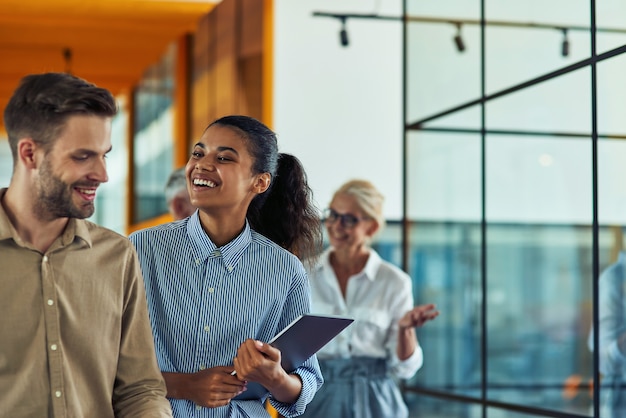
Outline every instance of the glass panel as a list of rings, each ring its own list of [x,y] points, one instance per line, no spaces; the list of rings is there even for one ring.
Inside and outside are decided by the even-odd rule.
[[[626,3],[622,0],[598,0],[595,2],[596,8],[597,36],[596,40],[597,44],[597,53],[600,54],[613,49],[626,45]]]
[[[8,187],[12,174],[13,165],[13,161],[11,152],[8,140],[8,137],[4,134],[0,134],[0,187]]]
[[[588,32],[569,30],[565,32],[559,28],[550,28],[488,26],[486,30],[486,71],[489,76],[486,80],[486,95],[492,94],[544,75],[587,58],[590,56],[590,37]],[[563,49],[566,42],[566,57]]]
[[[440,0],[438,1],[406,1],[407,15],[414,17],[425,17],[448,18],[452,20],[467,19],[480,19],[480,0],[473,0],[469,1],[461,0]]]
[[[520,412],[491,407],[487,409],[487,418],[527,418],[541,416],[553,416],[551,415],[541,415],[528,413],[524,413]],[[585,411],[579,412],[580,416],[587,416],[587,414],[592,414],[592,410]]]
[[[468,396],[480,397],[481,367],[480,342],[480,246],[481,168],[480,139],[479,135],[417,132],[410,132],[408,139],[408,212],[411,223],[410,236],[409,273],[413,279],[416,304],[434,302],[442,313],[436,320],[417,331],[425,356],[424,366],[408,384],[455,392]]]
[[[589,0],[552,0],[548,2],[541,0],[532,0],[513,3],[501,0],[486,0],[485,13],[487,22],[485,34],[486,38],[486,90],[488,94],[510,87],[589,57],[591,52],[589,30]],[[566,45],[564,57],[564,41]]]
[[[476,104],[461,110],[442,116],[436,118],[431,121],[425,122],[422,126],[425,130],[429,129],[454,130],[461,130],[466,129],[478,132],[481,121],[481,108],[480,104]]]
[[[597,64],[598,102],[598,129],[599,133],[607,135],[626,135],[626,118],[623,116],[626,108],[626,76],[626,54],[622,54]]]
[[[134,203],[133,224],[168,212],[164,194],[164,188],[168,177],[173,168],[173,108],[176,48],[174,43],[160,62],[149,69],[140,82],[135,94],[134,155]]]
[[[591,376],[590,355],[586,345],[590,321],[592,246],[591,220],[590,141],[579,139],[555,139],[540,137],[504,137],[490,134],[487,138],[487,216],[489,223],[487,234],[487,325],[488,397],[493,400],[572,412],[580,412],[578,404],[572,403],[562,395],[563,385],[575,376]]]
[[[489,221],[524,223],[587,224],[592,220],[591,190],[591,141],[587,139],[557,139],[535,136],[529,137],[510,135],[489,135],[487,139],[487,203],[486,212]]]
[[[408,202],[408,217],[412,220],[428,220],[449,221],[458,220],[479,222],[481,215],[481,159],[480,136],[475,134],[455,134],[412,131],[408,133],[407,160],[407,172],[408,192],[406,197]]]
[[[591,106],[590,85],[591,77],[589,67],[541,83],[493,100],[487,103],[486,112],[487,128],[491,130],[496,129],[509,130],[556,132],[563,132],[590,135],[591,127]]]
[[[435,303],[441,314],[437,319],[417,331],[420,344],[424,352],[424,364],[414,377],[407,382],[407,386],[424,386],[430,389],[452,392],[472,397],[480,397],[481,377],[481,334],[480,259],[481,237],[479,224],[455,221],[445,222],[425,222],[414,221],[409,232],[410,240],[409,273],[413,279],[415,304]]]
[[[487,374],[487,396],[491,400],[577,413],[581,413],[581,405],[564,394],[564,389],[577,380],[584,380],[591,375],[591,356],[586,345],[591,315],[592,240],[590,227],[581,226],[495,224],[489,224],[487,236]],[[588,396],[582,406],[582,412],[589,407],[591,401]]]
[[[482,418],[482,407],[479,405],[468,404],[450,400],[444,400],[420,395],[416,393],[409,392],[405,392],[405,400],[409,408],[409,418]]]
[[[626,301],[624,297],[626,281],[625,269],[626,257],[624,250],[624,225],[626,225],[626,190],[624,184],[626,153],[626,124],[623,117],[623,111],[626,106],[626,97],[622,94],[625,85],[622,76],[626,62],[626,56],[621,55],[598,64],[598,131],[622,137],[622,139],[604,138],[598,141],[598,211],[599,222],[611,230],[611,239],[606,247],[602,249],[601,255],[606,262],[600,265],[601,274],[598,281],[599,293],[599,349],[600,371],[602,378],[600,389],[600,400],[601,416],[614,417],[626,416],[626,401],[624,397],[626,380],[622,357],[626,350],[623,342],[626,334]],[[593,350],[593,334],[590,334],[589,348]]]
[[[99,187],[96,200],[96,209],[91,219],[94,222],[122,234],[126,234],[127,218],[128,174],[128,142],[127,138],[128,126],[128,113],[123,101],[118,100],[119,112],[113,120],[111,138],[112,150],[107,157],[107,172],[109,181]]]
[[[407,84],[406,89],[408,122],[412,123],[431,116],[480,97],[480,34],[479,27],[474,25],[462,28],[462,37],[465,50],[459,51],[454,39],[458,35],[458,27],[452,22],[446,21],[436,22],[409,20],[407,28]],[[481,119],[469,119],[461,121],[463,127],[478,128]],[[418,2],[422,3],[439,3],[437,2]]]

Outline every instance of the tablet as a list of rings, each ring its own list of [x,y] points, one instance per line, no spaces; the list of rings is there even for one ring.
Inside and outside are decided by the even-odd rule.
[[[267,343],[281,351],[281,365],[288,373],[293,371],[301,365],[353,322],[354,319],[345,317],[313,314],[304,314],[297,318]],[[242,400],[259,399],[267,393],[267,389],[255,382],[248,382],[246,391],[235,397],[234,400]]]

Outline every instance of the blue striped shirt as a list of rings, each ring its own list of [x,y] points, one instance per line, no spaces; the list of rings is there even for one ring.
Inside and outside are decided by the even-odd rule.
[[[252,338],[266,342],[300,315],[310,311],[310,290],[304,266],[295,256],[250,228],[247,222],[243,232],[228,244],[218,248],[203,231],[197,212],[189,218],[142,230],[129,235],[137,250],[146,288],[148,306],[159,366],[163,372],[191,373],[207,368],[232,365],[237,349],[244,340]],[[269,416],[262,404],[264,400],[232,401],[227,406],[216,408],[199,408],[191,401],[170,399],[175,417],[254,417]],[[294,372],[302,378],[303,386],[299,399],[293,404],[280,403],[270,396],[270,403],[285,417],[300,415],[323,382],[315,355]]]

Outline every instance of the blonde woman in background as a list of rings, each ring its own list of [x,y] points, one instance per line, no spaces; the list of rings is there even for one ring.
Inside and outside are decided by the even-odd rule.
[[[312,312],[353,317],[356,322],[318,352],[318,358],[325,382],[305,411],[303,417],[364,418],[400,418],[408,416],[408,411],[394,378],[406,379],[412,377],[423,364],[423,354],[414,329],[439,315],[432,303],[413,307],[412,281],[405,272],[381,258],[370,246],[372,239],[384,226],[383,207],[384,197],[369,181],[353,180],[346,183],[336,191],[324,215],[330,246],[321,256],[318,263],[309,273],[312,292]]]

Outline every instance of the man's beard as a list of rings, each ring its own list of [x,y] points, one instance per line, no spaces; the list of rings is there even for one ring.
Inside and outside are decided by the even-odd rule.
[[[49,161],[45,160],[42,165],[39,171],[39,183],[36,191],[37,195],[35,211],[39,218],[52,220],[59,218],[77,218],[82,219],[90,217],[93,214],[95,209],[93,201],[89,202],[85,202],[80,206],[76,206],[73,201],[73,188],[80,185],[77,183],[70,185],[64,182],[57,176],[53,172]],[[93,182],[88,185],[94,187]],[[84,183],[83,186],[88,186]]]

